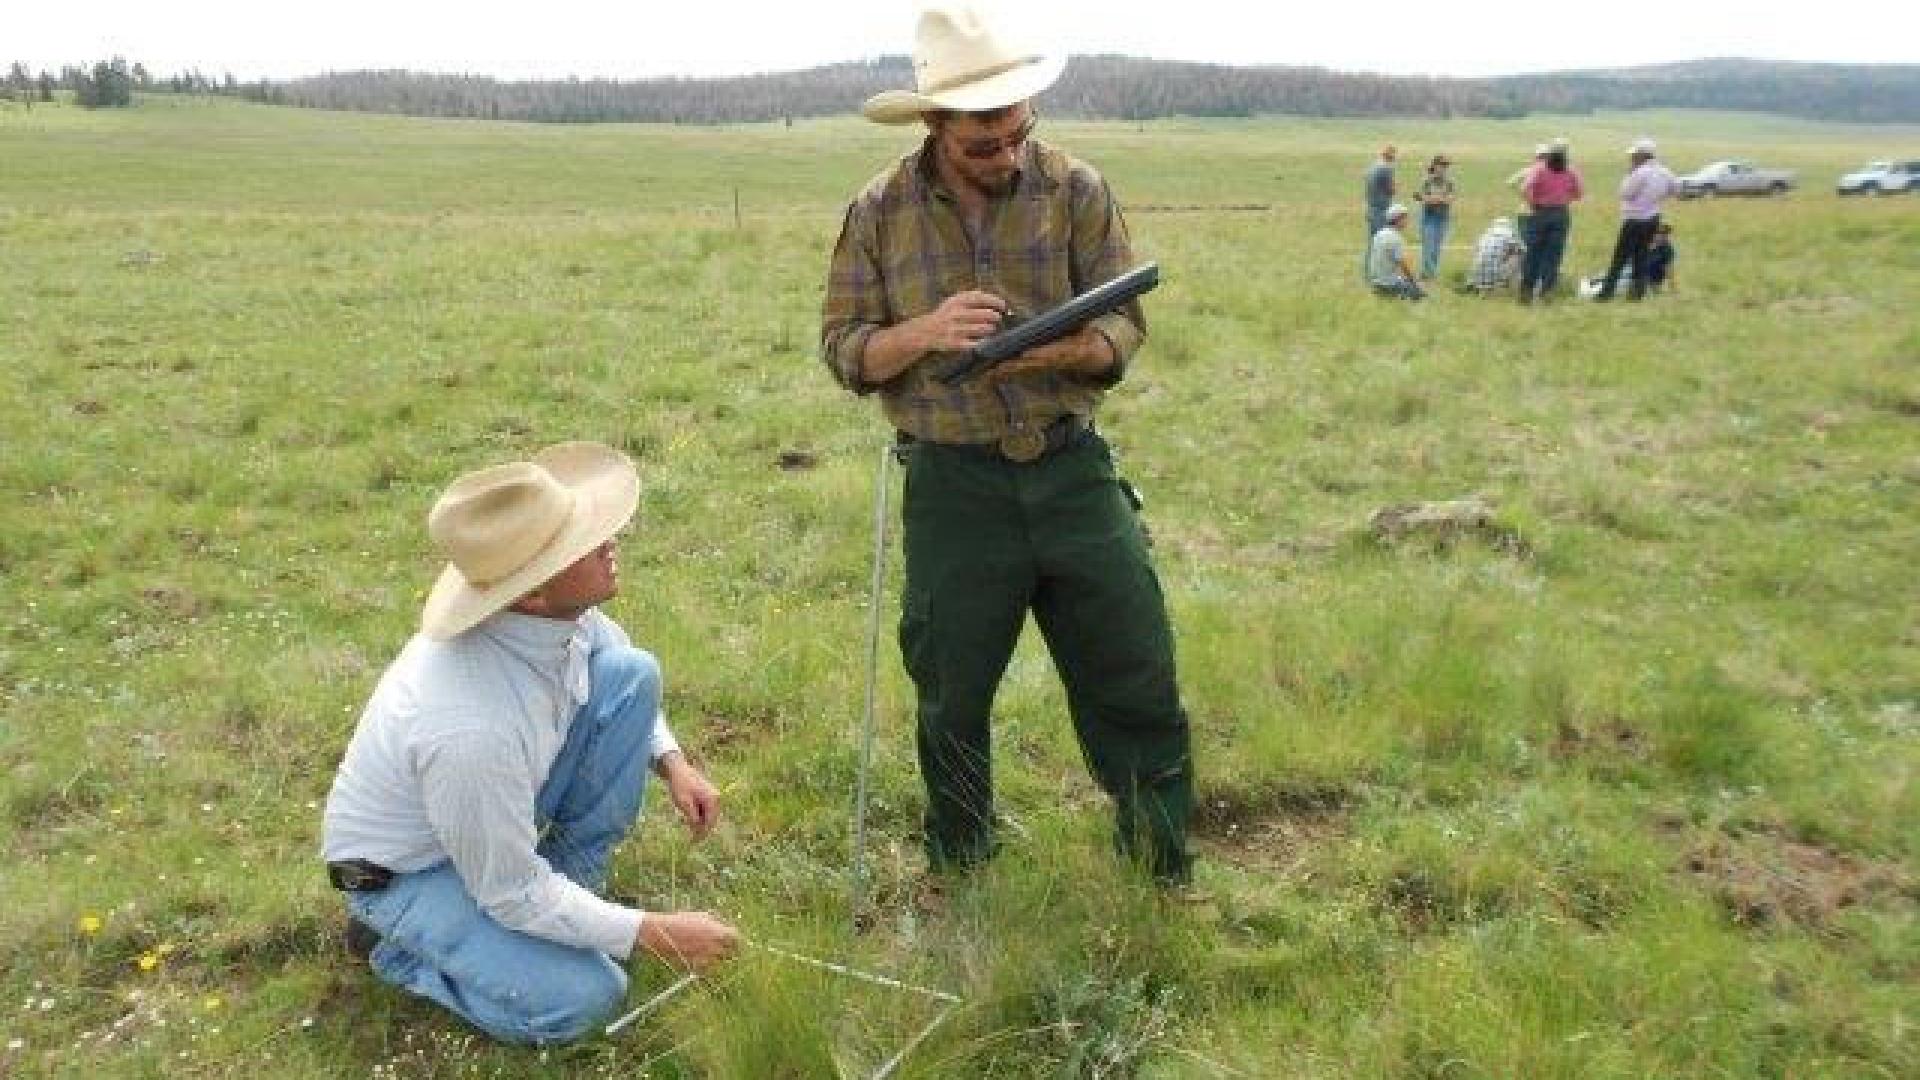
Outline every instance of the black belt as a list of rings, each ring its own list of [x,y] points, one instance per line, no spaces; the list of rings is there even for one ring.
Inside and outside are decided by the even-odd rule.
[[[368,892],[384,890],[392,880],[394,873],[386,867],[361,859],[340,860],[326,863],[328,878],[333,887],[343,892]]]
[[[1039,428],[1016,428],[995,442],[971,443],[934,443],[929,440],[922,440],[904,431],[896,431],[896,442],[902,446],[922,442],[947,448],[985,454],[1022,464],[1035,462],[1076,444],[1094,430],[1092,421],[1077,414],[1066,414]]]

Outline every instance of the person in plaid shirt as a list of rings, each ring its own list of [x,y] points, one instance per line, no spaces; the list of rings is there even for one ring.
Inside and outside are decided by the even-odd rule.
[[[1515,282],[1524,248],[1509,217],[1497,217],[1480,236],[1476,245],[1475,260],[1468,277],[1468,288],[1484,292],[1510,287]]]
[[[973,377],[950,384],[942,379],[966,362],[969,348],[1011,319],[1032,316],[1123,273],[1134,263],[1126,226],[1112,192],[1096,169],[1037,139],[1032,98],[1057,79],[1065,60],[1016,48],[967,7],[936,7],[921,16],[915,52],[917,90],[882,92],[862,108],[876,123],[925,125],[921,145],[878,175],[850,202],[831,260],[823,316],[821,356],[835,379],[854,394],[876,396],[897,437],[906,475],[903,509],[906,581],[898,635],[904,663],[916,686],[918,760],[927,795],[924,847],[935,871],[966,869],[995,853],[990,714],[998,685],[1030,610],[1054,658],[1085,760],[1115,806],[1117,847],[1166,884],[1191,879],[1186,833],[1193,800],[1189,726],[1177,687],[1171,627],[1134,498],[1093,422],[1101,397],[1123,378],[1146,333],[1138,301]]]

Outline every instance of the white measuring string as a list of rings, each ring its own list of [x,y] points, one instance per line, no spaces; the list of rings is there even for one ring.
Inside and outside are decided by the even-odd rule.
[[[888,977],[852,968],[848,966],[806,956],[775,946],[743,939],[744,943],[753,948],[803,964],[826,970],[862,981],[919,994],[956,1005],[962,1003],[962,998],[947,992],[918,986]]]
[[[849,966],[811,957],[776,946],[741,938],[742,943],[752,948],[795,962],[873,984],[915,993],[957,1006],[963,1003],[962,999],[951,993],[910,984],[893,978],[853,968]],[[606,1027],[605,1034],[615,1035],[689,985],[699,976],[690,971],[674,983]],[[915,1044],[947,1016],[945,1011],[915,1039]]]

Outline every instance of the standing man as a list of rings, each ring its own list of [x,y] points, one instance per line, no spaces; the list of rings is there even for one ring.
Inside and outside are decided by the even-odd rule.
[[[621,1004],[628,980],[619,962],[638,952],[698,971],[733,953],[737,932],[703,911],[644,912],[601,898],[612,850],[636,820],[650,767],[696,838],[704,836],[718,819],[717,791],[681,752],[660,711],[661,677],[655,657],[634,648],[621,628],[596,608],[618,590],[617,536],[634,514],[640,485],[628,458],[598,443],[565,443],[518,462],[460,476],[428,515],[428,532],[448,563],[426,600],[420,629],[384,674],[357,725],[325,805],[322,851],[332,883],[347,894],[349,949],[366,955],[379,978],[446,1007],[495,1038],[516,1043],[558,1044],[583,1035]]]
[[[1675,175],[1656,159],[1656,145],[1651,138],[1640,138],[1629,147],[1629,169],[1620,186],[1621,224],[1607,274],[1595,298],[1598,302],[1612,299],[1623,267],[1631,267],[1628,300],[1637,301],[1644,297],[1650,281],[1648,253],[1660,221],[1661,204],[1676,191]]]
[[[880,124],[924,124],[922,143],[872,180],[850,204],[833,254],[823,313],[822,357],[837,381],[857,395],[877,394],[905,460],[904,539],[907,572],[898,640],[917,694],[917,744],[926,800],[925,851],[934,870],[966,869],[995,853],[990,717],[996,690],[1029,612],[1033,614],[1064,684],[1076,734],[1092,774],[1115,804],[1117,847],[1166,884],[1189,880],[1187,829],[1193,799],[1188,720],[1178,695],[1170,624],[1136,508],[1093,421],[1102,395],[1125,375],[1146,331],[1137,301],[964,382],[942,382],[1005,318],[1040,312],[1131,269],[1133,257],[1120,208],[1099,172],[1033,136],[1038,119],[1030,100],[1057,79],[1065,60],[1017,47],[964,5],[929,9],[919,20],[914,59],[918,91],[887,91],[865,102],[864,115]]]
[[[1387,221],[1387,209],[1393,202],[1396,193],[1395,166],[1397,151],[1393,144],[1385,144],[1378,157],[1365,173],[1363,186],[1366,209],[1367,247],[1363,256],[1363,274],[1368,271],[1373,241]]]
[[[1407,256],[1405,238],[1399,231],[1409,217],[1406,207],[1397,203],[1388,207],[1385,224],[1372,240],[1369,257],[1369,281],[1375,291],[1382,295],[1417,301],[1424,298],[1424,291],[1417,281]]]

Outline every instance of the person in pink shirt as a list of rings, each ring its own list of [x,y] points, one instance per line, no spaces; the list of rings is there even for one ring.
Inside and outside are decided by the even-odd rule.
[[[1571,225],[1570,205],[1582,198],[1584,191],[1580,174],[1569,162],[1569,144],[1563,137],[1549,142],[1547,155],[1530,169],[1521,187],[1522,196],[1530,210],[1526,257],[1523,264],[1519,295],[1520,303],[1531,303],[1535,296],[1545,298],[1556,285]]]

